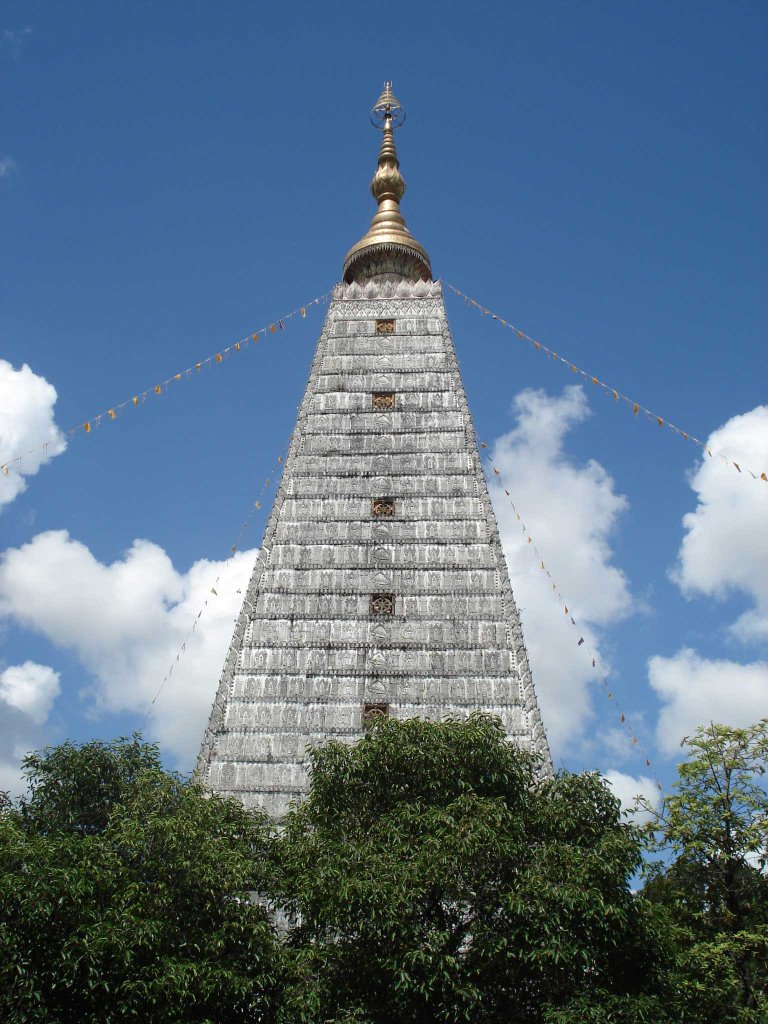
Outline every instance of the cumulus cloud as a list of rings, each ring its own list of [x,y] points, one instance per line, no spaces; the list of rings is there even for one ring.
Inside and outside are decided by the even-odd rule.
[[[46,721],[54,701],[60,690],[59,673],[48,666],[38,664],[27,660],[23,665],[11,666],[0,673],[0,698],[5,704],[18,710],[29,716],[34,723],[41,724]]]
[[[603,774],[604,779],[608,782],[615,796],[619,799],[623,811],[631,812],[636,802],[637,797],[644,797],[653,808],[658,808],[660,801],[660,793],[654,780],[647,776],[642,775],[637,777],[614,770],[609,770]],[[632,821],[639,822],[649,819],[649,812],[639,812],[629,815]]]
[[[175,667],[151,711],[147,727],[184,768],[189,768],[198,749],[242,597],[236,590],[245,588],[255,560],[256,551],[237,553],[228,564],[199,560],[185,573],[178,572],[163,549],[147,540],[136,540],[122,558],[106,565],[98,560],[85,545],[71,538],[65,530],[41,533],[23,547],[8,550],[0,561],[0,614],[41,634],[56,645],[74,652],[93,679],[83,697],[94,704],[96,710],[147,712],[171,664]],[[178,663],[173,660],[205,601],[204,612]]]
[[[648,662],[650,683],[662,702],[657,728],[657,739],[660,747],[667,755],[674,755],[684,737],[694,732],[697,726],[713,721],[744,728],[765,716],[768,705],[768,662],[745,664],[727,660],[711,660],[702,657],[689,648],[683,648],[672,657],[653,657]]]
[[[8,667],[0,673],[0,791],[9,792],[13,797],[18,795],[26,788],[20,769],[21,758],[30,750],[42,744],[43,738],[40,726],[47,721],[49,714],[60,689],[59,674],[49,667],[28,661],[21,665]]]
[[[628,504],[626,498],[616,493],[613,479],[596,460],[578,463],[565,452],[566,434],[590,415],[587,398],[581,386],[570,386],[554,397],[541,390],[524,390],[515,397],[512,409],[518,421],[514,429],[494,442],[491,451],[505,488],[510,492],[538,548],[569,603],[569,608],[590,646],[598,653],[599,641],[596,628],[621,620],[634,610],[626,576],[613,564],[610,537]],[[588,687],[595,675],[584,649],[577,647],[573,628],[553,597],[551,582],[542,571],[499,484],[492,484],[491,489],[516,601],[521,610],[533,674],[548,734],[556,754],[564,753],[568,743],[578,737],[591,713]]]
[[[25,477],[36,474],[41,467],[66,448],[65,438],[54,422],[54,407],[57,396],[56,390],[44,377],[36,375],[26,363],[17,371],[8,361],[0,360],[0,466],[22,453],[21,461],[10,462],[0,474],[0,507],[10,502],[27,487]]]
[[[686,596],[705,595],[720,599],[736,591],[747,595],[754,604],[730,626],[734,636],[743,641],[768,640],[768,489],[763,482],[751,480],[746,474],[746,466],[762,472],[768,464],[768,406],[760,406],[747,413],[734,417],[710,436],[706,443],[715,457],[705,457],[689,481],[699,500],[696,509],[683,517],[683,524],[686,531],[672,576]],[[717,457],[720,451],[744,466],[741,476]]]

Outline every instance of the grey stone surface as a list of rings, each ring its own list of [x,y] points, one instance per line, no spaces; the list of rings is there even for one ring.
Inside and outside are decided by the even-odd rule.
[[[279,816],[307,790],[306,748],[332,738],[351,743],[363,736],[363,704],[386,703],[395,718],[464,716],[479,708],[500,716],[511,739],[542,754],[548,769],[549,751],[535,696],[522,633],[444,309],[439,283],[386,280],[337,287],[320,337],[285,468],[228,654],[197,764],[197,774],[208,787]],[[370,596],[377,593],[394,595],[394,615],[371,615]],[[372,500],[383,496],[395,499],[393,517],[373,517]],[[382,411],[372,408],[372,392],[395,392],[395,409]],[[393,334],[376,333],[376,320],[395,319]]]

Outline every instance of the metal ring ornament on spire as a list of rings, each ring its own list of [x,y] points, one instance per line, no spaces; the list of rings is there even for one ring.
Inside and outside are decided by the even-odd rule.
[[[370,116],[371,123],[378,129],[383,130],[388,120],[390,127],[395,128],[399,127],[404,123],[406,116],[405,110],[392,91],[390,82],[385,82],[384,89],[376,104],[372,109]]]

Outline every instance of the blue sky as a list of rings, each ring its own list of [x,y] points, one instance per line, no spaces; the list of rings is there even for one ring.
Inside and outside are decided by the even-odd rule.
[[[704,440],[719,430],[720,445],[758,471],[768,469],[766,358],[766,7],[762,4],[562,3],[390,4],[386,10],[352,4],[168,3],[159,5],[6,3],[3,16],[4,135],[0,181],[6,242],[0,358],[10,364],[0,383],[17,395],[6,403],[0,456],[55,436],[46,407],[62,430],[83,421],[325,292],[338,280],[344,253],[366,228],[374,208],[368,189],[378,145],[366,115],[387,77],[409,113],[397,140],[408,190],[402,207],[410,228],[429,251],[435,273],[580,365]],[[317,308],[272,339],[71,440],[65,453],[47,460],[0,513],[1,777],[11,780],[20,750],[41,743],[142,729],[159,737],[170,763],[190,768],[203,705],[210,702],[248,557],[237,560],[201,647],[180,662],[149,720],[143,713],[219,568],[242,522],[292,428],[324,311]],[[581,619],[662,781],[671,779],[676,732],[712,717],[744,722],[768,708],[767,488],[723,465],[704,467],[696,447],[644,422],[594,389],[573,390],[576,378],[448,294],[447,308],[477,430],[492,443],[539,548]],[[558,763],[639,778],[649,771],[616,731],[617,717],[544,590],[502,507],[500,521]],[[263,502],[246,535],[257,546],[270,501]],[[91,588],[86,603],[66,573]],[[16,376],[26,363],[35,379]]]

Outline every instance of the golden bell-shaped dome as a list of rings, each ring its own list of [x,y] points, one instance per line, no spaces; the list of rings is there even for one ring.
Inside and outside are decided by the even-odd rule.
[[[371,113],[371,120],[383,133],[377,168],[371,183],[371,191],[378,204],[378,209],[365,236],[351,248],[346,257],[343,268],[343,278],[345,282],[363,281],[382,274],[393,274],[413,280],[431,280],[431,265],[426,251],[412,236],[400,211],[399,204],[405,191],[405,182],[400,172],[394,137],[394,128],[405,121],[405,110],[391,91],[391,82],[387,82],[381,95]]]

